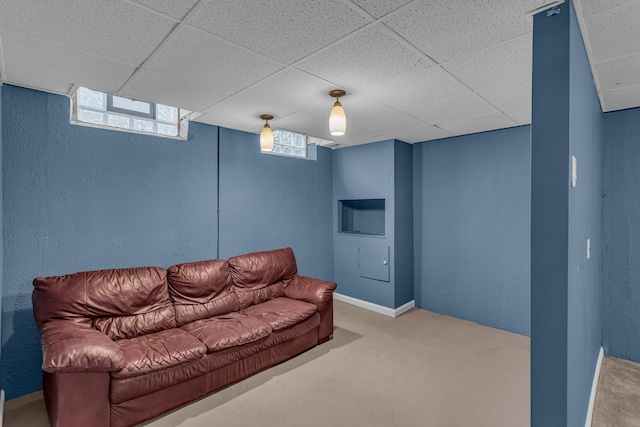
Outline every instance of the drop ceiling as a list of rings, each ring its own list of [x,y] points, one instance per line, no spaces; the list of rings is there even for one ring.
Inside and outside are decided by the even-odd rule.
[[[532,25],[526,13],[555,2],[551,0],[335,0],[311,1],[287,0],[0,0],[0,81],[61,94],[71,94],[80,86],[193,110],[195,121],[258,133],[262,125],[259,114],[273,114],[272,127],[292,130],[348,146],[394,138],[412,143],[522,125],[530,123]],[[575,5],[603,111],[640,107],[640,0],[575,0]],[[327,118],[333,101],[327,92],[339,88],[349,93],[341,100],[349,118],[346,136],[330,137]]]

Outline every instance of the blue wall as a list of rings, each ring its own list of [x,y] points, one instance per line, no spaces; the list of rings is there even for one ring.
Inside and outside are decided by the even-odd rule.
[[[560,14],[548,16],[545,11],[534,16],[532,136],[531,183],[532,187],[531,218],[531,405],[532,427],[584,426],[591,385],[602,337],[600,306],[601,272],[601,243],[602,141],[603,119],[576,17],[571,2],[560,6]],[[578,186],[570,189],[570,155],[578,157]],[[591,258],[587,259],[587,238],[591,238]]]
[[[180,262],[216,257],[217,163],[217,127],[192,123],[189,142],[74,125],[69,124],[69,98],[5,85],[2,89],[3,142],[4,280],[2,323],[2,383],[9,399],[41,389],[41,357],[39,335],[33,319],[31,304],[32,281],[34,277],[70,273],[83,270],[150,265],[165,267]]]
[[[394,218],[394,268],[395,274],[394,281],[395,293],[394,308],[414,300],[414,282],[413,278],[414,252],[413,213],[413,146],[397,140],[394,143],[394,193],[395,197]]]
[[[530,187],[529,174],[530,128],[525,126],[422,143],[414,145],[414,224],[415,254],[414,273],[416,302],[421,308],[525,335],[529,334],[530,310]]]
[[[2,359],[0,380],[10,399],[41,389],[41,355],[39,337],[30,305],[33,277],[71,273],[84,270],[151,265],[167,267],[175,263],[221,257],[288,246],[294,249],[301,274],[333,280],[333,257],[331,196],[332,190],[332,155],[330,149],[310,147],[318,161],[296,159],[260,154],[258,147],[258,136],[191,122],[188,141],[183,141],[73,125],[69,124],[69,101],[66,97],[5,85],[2,89],[2,171],[4,246],[4,292],[2,304]],[[218,202],[220,206],[220,224],[218,228]]]
[[[575,13],[571,3],[570,42],[570,138],[569,145],[570,153],[578,158],[578,185],[569,191],[568,312],[568,391],[568,426],[584,426],[593,379],[599,351],[602,344],[601,290],[602,286],[602,202],[603,180],[602,176],[603,154],[603,117],[589,62]],[[590,239],[590,258],[587,260],[587,239]]]
[[[333,201],[332,205],[334,254],[334,279],[339,285],[337,292],[358,299],[391,308],[396,308],[394,283],[395,267],[393,260],[394,256],[394,208],[395,203],[394,180],[394,139],[380,142],[341,149],[333,151]],[[338,200],[352,200],[353,199],[385,199],[385,236],[369,236],[351,235],[338,233],[337,226]],[[358,247],[376,245],[387,245],[390,249],[389,267],[391,280],[388,282],[361,277],[358,265]]]
[[[294,250],[300,274],[327,280],[333,280],[333,256],[331,200],[332,192],[332,151],[325,147],[310,146],[309,150],[317,150],[317,160],[305,160],[260,153],[258,135],[224,128],[220,129],[220,257],[225,258],[244,253],[290,246]]]
[[[602,308],[603,312],[605,352],[609,355],[630,360],[640,363],[640,194],[638,185],[640,181],[640,108],[626,110],[605,114],[604,165],[604,196],[603,227],[604,279]]]

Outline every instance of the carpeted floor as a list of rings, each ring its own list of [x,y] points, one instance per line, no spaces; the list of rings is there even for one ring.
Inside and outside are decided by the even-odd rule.
[[[395,319],[336,301],[334,339],[295,358],[214,394],[144,424],[149,427],[244,426],[254,425],[287,427],[312,426],[376,426],[501,427],[528,426],[530,417],[529,338],[453,318],[415,309]],[[7,402],[4,427],[39,427],[48,425],[43,402],[40,394]]]
[[[595,400],[592,427],[640,427],[640,364],[612,357],[605,357],[602,363]]]

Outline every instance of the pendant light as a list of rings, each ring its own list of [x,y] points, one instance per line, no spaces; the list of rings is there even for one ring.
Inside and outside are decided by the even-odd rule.
[[[268,121],[273,119],[275,117],[272,115],[264,114],[260,115],[260,119],[265,120],[265,125],[264,125],[260,134],[260,147],[261,151],[273,151],[274,143],[274,139],[273,134]]]
[[[331,135],[336,136],[340,136],[345,134],[346,128],[346,116],[343,108],[341,103],[339,102],[339,98],[345,96],[346,92],[343,90],[333,90],[329,92],[330,97],[336,97],[336,101],[333,106],[330,113],[329,124],[330,131]]]

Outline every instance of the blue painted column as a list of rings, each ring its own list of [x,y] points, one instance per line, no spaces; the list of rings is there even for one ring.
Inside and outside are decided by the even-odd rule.
[[[568,296],[567,292],[569,153],[569,15],[566,5],[562,5],[560,14],[549,16],[544,11],[534,17],[533,47],[531,182],[531,427],[553,427],[567,426],[567,312]]]
[[[573,5],[568,1],[551,10],[542,12],[534,16],[531,177],[531,427],[584,426],[591,387],[602,336],[600,312],[601,258],[602,129],[603,119]],[[571,187],[571,156],[577,157],[577,186]],[[591,245],[591,254],[587,254],[588,240]]]
[[[395,264],[394,309],[414,300],[414,282],[413,271],[414,267],[413,192],[413,146],[395,139],[394,144],[394,199],[395,203],[394,210],[394,256]]]
[[[2,171],[3,133],[3,121],[2,96],[4,87],[0,82],[0,224],[3,224],[2,217],[3,208],[2,204],[3,196],[2,187],[3,189],[2,180]],[[1,367],[2,355],[2,317],[3,285],[4,263],[4,256],[3,247],[3,243],[0,247],[0,365]],[[0,379],[0,389],[4,389],[4,385],[1,376]]]

